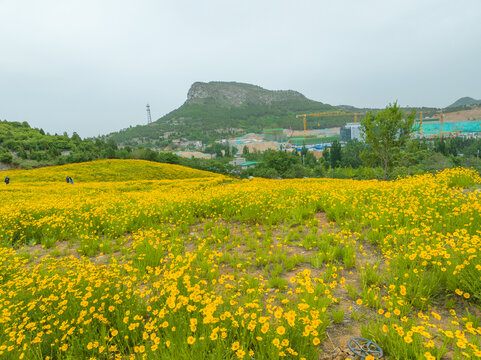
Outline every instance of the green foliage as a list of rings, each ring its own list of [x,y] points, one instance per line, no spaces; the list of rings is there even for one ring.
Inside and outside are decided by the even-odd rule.
[[[26,123],[0,121],[0,163],[12,163],[20,168],[28,169],[45,166],[58,165],[90,161],[100,159],[141,159],[164,163],[183,165],[203,170],[226,174],[232,171],[233,167],[228,163],[228,159],[224,160],[184,159],[172,153],[161,153],[148,149],[140,148],[133,151],[130,147],[119,148],[114,139],[109,139],[105,142],[100,139],[86,139],[82,140],[78,134],[74,133],[70,139],[67,135],[53,135],[47,134],[41,129],[33,129]]]
[[[330,156],[329,158],[331,167],[334,168],[338,167],[341,163],[342,155],[341,145],[339,141],[335,140],[332,144],[330,150]]]
[[[343,322],[345,314],[344,310],[340,309],[339,309],[332,312],[332,319],[334,323],[339,324]]]
[[[301,158],[295,154],[282,151],[277,151],[269,150],[264,153],[263,160],[263,165],[268,168],[272,168],[276,170],[281,176],[285,174],[290,168],[296,164],[301,164]]]
[[[433,172],[437,170],[442,170],[453,167],[453,165],[449,158],[445,156],[441,153],[435,152],[420,163],[420,168],[426,171]]]
[[[74,133],[70,139],[67,134],[61,135],[53,135],[47,134],[41,129],[35,129],[30,127],[27,122],[22,123],[16,122],[0,121],[0,162],[6,163],[10,163],[23,168],[30,168],[51,165],[60,165],[106,158],[129,158],[129,151],[125,149],[118,149],[117,144],[112,140],[106,143],[98,139],[86,139],[82,140],[79,135]]]
[[[366,145],[358,140],[354,139],[347,142],[342,150],[341,160],[340,165],[344,167],[348,167],[357,168],[361,166],[363,162],[361,156],[362,152],[366,150]]]
[[[9,164],[13,161],[12,160],[13,157],[11,153],[7,151],[1,151],[0,154],[0,163],[4,163]]]
[[[361,128],[366,144],[372,148],[374,154],[381,162],[384,172],[383,177],[386,181],[390,169],[394,160],[399,156],[401,150],[409,139],[411,134],[416,112],[413,110],[410,115],[406,116],[396,102],[387,106],[385,110],[379,111],[374,115],[372,112],[368,112],[365,117],[361,120]]]

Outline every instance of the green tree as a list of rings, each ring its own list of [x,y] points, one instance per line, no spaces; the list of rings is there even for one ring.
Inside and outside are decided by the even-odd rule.
[[[338,167],[340,165],[342,156],[342,151],[340,141],[336,140],[332,142],[330,150],[330,156],[329,158],[331,167],[334,168]]]
[[[443,137],[440,137],[436,139],[434,143],[434,151],[440,153],[445,156],[449,155],[448,154],[446,143]]]
[[[293,164],[284,174],[285,179],[286,178],[301,178],[305,177],[309,175],[309,171],[302,164],[298,163],[297,164]]]
[[[330,161],[330,152],[329,148],[325,147],[327,148],[324,148],[322,155],[322,159],[323,159],[327,167]]]
[[[446,145],[446,150],[448,154],[453,156],[457,156],[458,152],[456,143],[455,138],[449,138]]]
[[[304,158],[304,164],[306,167],[313,168],[315,167],[317,163],[317,159],[316,158],[312,152],[307,152],[307,153]]]
[[[365,149],[365,144],[364,144],[356,139],[354,139],[347,142],[342,150],[341,163],[341,167],[348,167],[357,168],[362,165],[362,161],[361,154]]]
[[[394,104],[390,104],[383,110],[379,111],[375,114],[371,111],[367,113],[365,117],[361,121],[361,130],[363,134],[364,141],[372,148],[375,155],[380,161],[383,168],[383,179],[387,180],[393,161],[397,159],[402,149],[406,144],[410,137],[415,117],[414,109],[410,114],[406,116],[396,102]]]
[[[264,153],[263,160],[263,166],[267,168],[272,168],[276,170],[280,176],[285,177],[286,172],[293,166],[296,164],[301,164],[301,159],[297,156],[292,153],[281,151],[268,150]]]

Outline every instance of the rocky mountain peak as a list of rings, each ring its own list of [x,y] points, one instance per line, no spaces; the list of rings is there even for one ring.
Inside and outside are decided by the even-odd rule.
[[[213,102],[219,105],[228,106],[239,106],[247,104],[261,104],[268,105],[277,102],[289,100],[296,98],[306,99],[303,94],[292,90],[281,90],[275,91],[267,90],[255,85],[233,82],[211,82],[207,83],[199,82],[195,82],[188,91],[186,103],[204,103],[207,101]]]

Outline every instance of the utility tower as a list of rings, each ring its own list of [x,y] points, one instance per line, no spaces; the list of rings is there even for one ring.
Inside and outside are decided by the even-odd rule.
[[[147,114],[148,125],[149,123],[150,125],[152,121],[151,119],[151,115],[150,106],[148,103],[146,106]]]

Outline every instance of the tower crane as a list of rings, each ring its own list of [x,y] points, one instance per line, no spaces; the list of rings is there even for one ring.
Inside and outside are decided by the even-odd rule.
[[[422,137],[423,133],[423,111],[421,111],[419,112],[420,116],[420,134]]]
[[[441,110],[440,115],[440,136],[443,137],[443,129],[444,115],[443,110]]]

